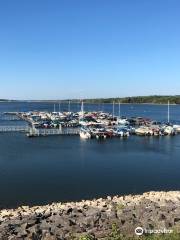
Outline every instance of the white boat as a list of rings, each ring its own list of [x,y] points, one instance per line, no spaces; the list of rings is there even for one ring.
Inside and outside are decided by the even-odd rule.
[[[114,130],[114,132],[115,136],[126,137],[128,137],[130,134],[127,128],[118,128]]]
[[[118,124],[123,125],[129,125],[129,121],[127,119],[123,118],[118,118],[117,121]]]
[[[87,131],[83,129],[81,129],[79,133],[80,134],[80,138],[85,139],[90,139],[91,138],[91,134]]]
[[[164,129],[164,134],[169,135],[175,135],[176,131],[175,130],[172,126],[166,126]]]
[[[173,125],[173,127],[177,133],[180,133],[180,125]]]
[[[152,128],[151,130],[149,127],[142,126],[138,128],[135,130],[135,132],[136,134],[142,136],[146,136],[147,135],[152,136],[153,134]]]
[[[122,137],[129,137],[129,135],[130,135],[128,131],[122,130],[121,130],[117,133]]]

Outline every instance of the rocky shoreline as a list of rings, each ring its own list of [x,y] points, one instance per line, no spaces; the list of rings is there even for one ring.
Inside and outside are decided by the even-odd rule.
[[[171,191],[167,192],[150,192],[139,195],[117,196],[97,199],[93,200],[82,200],[81,202],[55,203],[44,206],[33,206],[35,207],[22,206],[16,209],[4,209],[0,211],[0,239],[6,240],[15,240],[20,239],[24,240],[37,239],[49,240],[62,239],[62,240],[79,239],[86,235],[92,236],[92,239],[107,239],[112,230],[112,226],[116,225],[122,234],[131,236],[135,236],[135,227],[141,227],[144,229],[167,229],[171,230],[175,228],[180,231],[180,191]]]

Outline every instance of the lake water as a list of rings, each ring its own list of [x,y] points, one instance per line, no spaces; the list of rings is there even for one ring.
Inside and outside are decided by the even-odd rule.
[[[0,207],[13,207],[18,205],[22,205],[46,204],[55,201],[66,201],[88,199],[110,195],[134,193],[140,193],[153,190],[180,190],[180,135],[172,137],[145,137],[131,136],[127,139],[113,139],[99,140],[93,139],[86,141],[80,139],[79,136],[54,136],[34,138],[28,138],[22,133],[0,133]],[[146,116],[157,120],[166,121],[167,115],[167,106],[157,105],[121,105],[121,114],[128,116]],[[53,103],[0,103],[0,112],[13,111],[40,110],[46,110],[53,111]],[[112,112],[112,104],[105,104],[103,105],[85,105],[85,110],[102,110]],[[178,123],[180,119],[180,106],[170,106],[171,120]],[[0,119],[0,124],[24,124],[23,122],[5,121]],[[80,105],[75,104],[70,107],[75,111],[79,111]],[[68,106],[61,104],[61,110],[66,110]],[[118,112],[118,106],[116,106],[114,111]]]

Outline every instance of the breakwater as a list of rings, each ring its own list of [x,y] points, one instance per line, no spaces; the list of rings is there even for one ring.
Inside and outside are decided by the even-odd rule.
[[[65,239],[81,239],[82,236],[91,236],[91,239],[108,239],[113,230],[113,226],[116,226],[120,233],[129,236],[135,236],[135,230],[137,227],[141,227],[147,231],[158,229],[159,230],[166,230],[168,234],[176,229],[176,231],[180,230],[180,191],[171,191],[169,192],[150,192],[139,195],[117,196],[105,198],[107,199],[84,200],[80,202],[58,203],[54,203],[44,206],[33,206],[35,207],[22,206],[16,209],[5,209],[0,211],[0,239],[10,239],[14,240],[19,239],[42,239],[46,240]]]

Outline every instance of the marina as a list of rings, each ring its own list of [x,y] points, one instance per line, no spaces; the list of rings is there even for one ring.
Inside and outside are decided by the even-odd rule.
[[[162,127],[167,125],[167,105],[120,105],[120,116],[119,113],[119,104],[114,104],[114,120],[113,117],[113,104],[104,104],[103,108],[98,104],[84,104],[84,118],[82,119],[81,105],[71,103],[70,110],[71,114],[69,114],[68,104],[62,103],[59,116],[59,109],[57,103],[54,115],[54,104],[50,103],[36,103],[19,102],[15,103],[0,103],[0,122],[1,130],[6,131],[0,133],[0,182],[1,194],[0,199],[1,205],[9,207],[26,204],[30,205],[39,204],[46,204],[53,201],[66,201],[88,199],[110,195],[136,193],[140,193],[153,190],[176,190],[180,188],[179,173],[180,136],[178,133],[179,127],[180,105],[170,105],[170,121],[172,126],[177,130],[175,135],[149,136],[140,136],[133,132],[135,129],[144,131],[148,129],[152,126],[152,119],[156,119],[153,125]],[[59,126],[51,127],[51,120],[48,127],[46,120],[37,120],[42,114],[43,118],[47,113],[52,118],[61,116],[62,130]],[[37,137],[26,137],[32,129],[31,118],[33,115]],[[122,137],[119,128],[125,125],[129,130],[131,135]],[[85,139],[79,136],[81,131],[85,130]],[[64,116],[74,116],[68,122]],[[104,139],[105,134],[104,129],[109,131],[107,137]],[[98,126],[93,120],[104,123]],[[87,139],[87,129],[92,131]],[[80,119],[81,126],[75,126]],[[111,129],[113,129],[117,136],[113,136]],[[38,127],[38,122],[46,124]],[[113,119],[109,121],[112,125],[108,125],[108,118]],[[26,114],[30,119],[26,121]],[[97,132],[100,136],[96,137]]]
[[[112,106],[112,113],[100,111],[84,111],[84,104],[82,100],[80,111],[70,111],[70,102],[68,102],[68,111],[56,111],[56,106],[54,103],[54,111],[51,112],[47,111],[39,111],[13,112],[5,112],[1,115],[1,119],[12,121],[16,121],[20,120],[27,124],[23,126],[4,126],[0,125],[0,132],[5,132],[16,131],[25,132],[28,137],[32,137],[52,135],[79,135],[83,139],[88,139],[92,138],[103,139],[117,137],[128,137],[132,135],[145,136],[164,136],[169,135],[173,136],[180,133],[180,124],[174,124],[170,122],[170,106],[169,101],[167,107],[167,122],[162,122],[152,119],[148,117],[129,117],[121,116],[121,103],[118,104],[118,116],[115,112],[115,105],[113,101]]]

